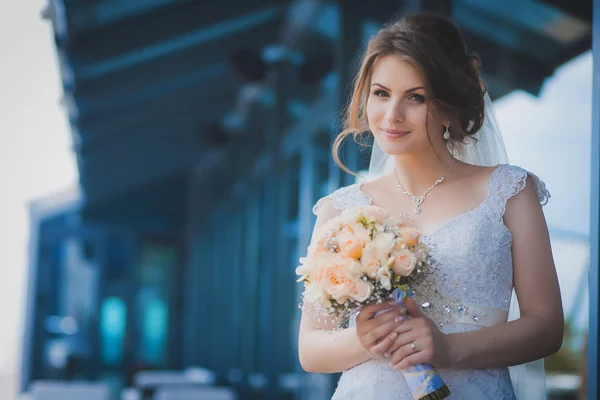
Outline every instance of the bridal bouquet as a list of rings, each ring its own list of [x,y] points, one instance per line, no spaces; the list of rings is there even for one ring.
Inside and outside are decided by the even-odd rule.
[[[380,303],[391,296],[392,292],[406,283],[405,279],[416,271],[421,274],[427,258],[427,248],[419,241],[420,235],[416,229],[408,225],[401,219],[390,215],[387,211],[375,206],[361,206],[345,210],[341,215],[330,220],[317,231],[313,242],[308,248],[307,256],[299,259],[301,264],[295,271],[301,276],[297,281],[305,283],[304,302],[321,316],[329,315],[338,327],[344,323],[364,305],[374,302]]]
[[[381,303],[386,299],[393,298],[400,304],[411,292],[408,285],[426,277],[427,247],[420,242],[420,233],[401,218],[394,217],[384,210],[375,206],[360,206],[347,209],[340,215],[328,221],[315,234],[314,240],[308,248],[307,256],[300,259],[300,265],[295,272],[301,276],[297,282],[304,282],[305,288],[303,295],[304,305],[307,311],[311,311],[326,323],[331,320],[332,329],[339,329],[363,306],[374,302]],[[403,371],[408,384],[412,388],[414,399],[443,399],[451,393],[431,365],[417,365]]]

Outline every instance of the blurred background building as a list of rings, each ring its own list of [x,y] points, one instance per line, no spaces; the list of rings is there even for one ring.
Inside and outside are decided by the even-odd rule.
[[[339,130],[339,119],[358,65],[357,54],[382,24],[410,12],[429,10],[450,16],[460,27],[469,46],[483,60],[482,75],[497,106],[513,162],[535,171],[547,181],[557,203],[548,207],[550,229],[561,282],[571,293],[565,297],[568,331],[562,351],[547,361],[550,387],[557,398],[570,398],[580,383],[579,370],[587,329],[587,273],[589,266],[589,203],[590,191],[580,187],[590,181],[590,142],[591,98],[578,99],[566,96],[589,96],[592,92],[561,95],[563,102],[580,102],[589,108],[583,136],[569,135],[573,149],[565,148],[564,132],[537,132],[536,140],[525,140],[528,116],[513,112],[515,106],[534,103],[543,93],[547,80],[571,62],[587,65],[585,80],[591,88],[592,1],[380,0],[363,1],[255,0],[208,2],[197,0],[49,0],[41,15],[52,27],[64,97],[60,100],[69,122],[79,175],[79,188],[33,201],[30,208],[31,231],[20,390],[26,391],[31,382],[46,379],[106,382],[116,394],[124,387],[139,386],[139,371],[180,371],[187,378],[202,371],[211,384],[232,387],[241,398],[320,399],[331,397],[338,375],[305,374],[299,366],[296,347],[301,286],[297,284],[294,269],[308,242],[314,221],[311,208],[318,198],[356,179],[339,171],[332,162],[329,145]],[[345,163],[357,172],[368,165],[368,153],[351,144],[344,148]],[[546,157],[551,146],[570,153],[573,169],[555,170],[556,161]],[[572,172],[582,177],[573,194],[566,179]],[[543,113],[560,112],[557,106]]]

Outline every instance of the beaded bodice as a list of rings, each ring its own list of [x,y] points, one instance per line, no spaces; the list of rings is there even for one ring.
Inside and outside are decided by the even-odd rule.
[[[509,165],[500,165],[490,176],[485,200],[474,210],[457,216],[448,221],[431,234],[422,236],[422,240],[429,248],[428,267],[430,271],[426,279],[412,289],[415,293],[415,299],[427,315],[443,329],[444,325],[464,321],[466,317],[474,322],[484,321],[487,316],[484,310],[490,308],[508,311],[512,292],[512,235],[503,222],[503,216],[508,199],[513,196],[525,187],[528,175],[532,177],[539,200],[544,205],[550,196],[543,183],[534,175],[518,167]],[[332,198],[334,208],[342,210],[355,206],[371,204],[371,200],[361,189],[360,183],[337,190],[325,198]],[[324,199],[318,201],[313,210],[316,214]]]

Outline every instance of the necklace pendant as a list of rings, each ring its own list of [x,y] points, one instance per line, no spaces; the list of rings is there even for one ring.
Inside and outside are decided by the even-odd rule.
[[[424,200],[424,196],[420,196],[418,197],[413,197],[413,201],[415,206],[414,213],[417,214],[421,212],[421,211],[420,207]]]

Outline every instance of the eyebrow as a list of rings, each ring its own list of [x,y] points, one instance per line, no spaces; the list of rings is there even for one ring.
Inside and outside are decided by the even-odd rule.
[[[406,90],[405,93],[409,93],[415,91],[419,89],[426,89],[422,86],[417,86],[419,87],[416,87]],[[391,89],[388,88],[378,83],[374,83],[370,86],[378,86],[386,90],[391,92]]]

